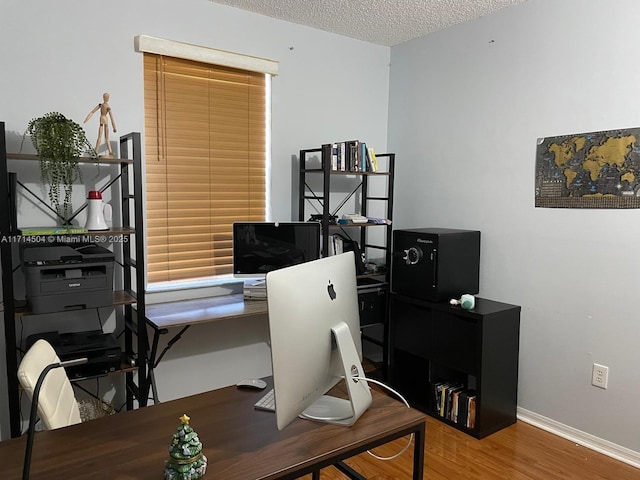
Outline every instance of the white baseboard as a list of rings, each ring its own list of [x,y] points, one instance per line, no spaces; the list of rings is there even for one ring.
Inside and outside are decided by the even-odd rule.
[[[517,418],[522,421],[583,446],[640,469],[640,453],[626,448],[560,423],[531,411],[518,407],[517,410]]]

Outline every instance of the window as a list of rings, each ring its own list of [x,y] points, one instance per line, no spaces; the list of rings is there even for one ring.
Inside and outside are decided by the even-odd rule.
[[[232,273],[231,231],[233,221],[259,221],[265,219],[268,130],[267,96],[269,77],[263,73],[169,56],[145,51],[144,57],[146,190],[148,283],[184,280]]]

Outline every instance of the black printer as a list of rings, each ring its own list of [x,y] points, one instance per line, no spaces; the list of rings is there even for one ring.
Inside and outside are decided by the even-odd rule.
[[[119,343],[113,334],[107,334],[99,330],[62,333],[56,331],[39,333],[27,337],[27,348],[31,347],[35,341],[41,338],[47,341],[51,344],[61,361],[72,360],[82,358],[87,358],[87,363],[66,368],[67,374],[70,378],[80,378],[101,375],[121,369],[121,351]]]
[[[34,314],[91,308],[113,305],[113,266],[115,257],[112,251],[93,243],[63,244],[29,244],[21,250],[22,266],[25,275],[27,300]]]

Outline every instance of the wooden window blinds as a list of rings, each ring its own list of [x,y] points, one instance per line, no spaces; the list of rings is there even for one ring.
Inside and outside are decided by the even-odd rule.
[[[261,221],[265,219],[266,171],[266,82],[264,74],[153,54],[144,53],[147,241],[148,283],[190,279],[232,273],[232,222],[237,221]]]

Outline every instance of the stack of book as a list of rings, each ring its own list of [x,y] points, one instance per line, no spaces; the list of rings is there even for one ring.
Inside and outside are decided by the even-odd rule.
[[[243,289],[244,299],[247,300],[266,300],[267,296],[266,287],[266,280],[259,280],[257,281],[249,281],[244,283]]]
[[[349,140],[351,141],[339,142],[330,144],[331,154],[331,171],[356,172],[374,172],[378,171],[378,165],[374,150],[371,148],[367,147],[366,143],[358,140]]]
[[[439,416],[447,419],[459,425],[472,429],[475,427],[476,407],[476,394],[475,390],[466,388],[462,383],[456,382],[436,382],[432,384],[432,391],[434,403],[434,411]]]

